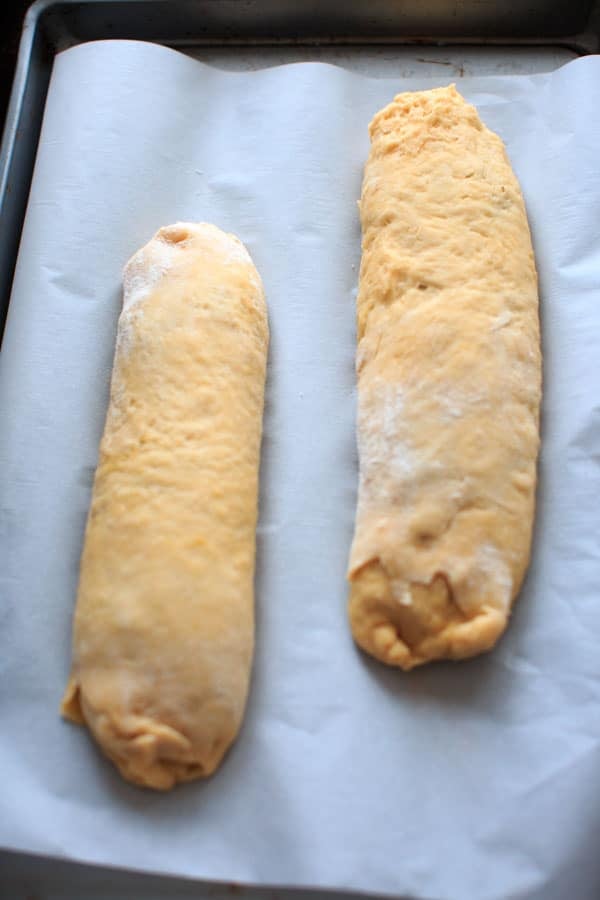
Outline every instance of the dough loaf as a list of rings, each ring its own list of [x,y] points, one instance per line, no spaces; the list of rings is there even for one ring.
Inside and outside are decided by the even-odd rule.
[[[360,207],[363,237],[357,316],[358,429],[360,477],[356,526],[349,567],[349,617],[356,642],[384,663],[407,669],[434,659],[468,657],[490,648],[504,629],[528,563],[534,510],[541,374],[537,278],[523,198],[500,139],[482,124],[475,109],[453,87],[399,95],[370,122],[371,149],[365,171]]]
[[[253,651],[253,584],[259,458],[268,334],[266,307],[260,278],[241,241],[209,224],[177,224],[162,228],[128,263],[124,273],[124,304],[119,323],[110,399],[84,544],[75,617],[72,672],[62,706],[64,716],[88,726],[101,748],[129,781],[159,789],[212,773],[238,733],[245,705]]]

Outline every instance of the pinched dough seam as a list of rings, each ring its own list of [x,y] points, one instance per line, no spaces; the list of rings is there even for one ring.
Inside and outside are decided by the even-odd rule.
[[[446,572],[437,569],[428,581],[407,580],[408,587],[431,588],[436,580],[442,578],[447,588],[447,596],[458,619],[447,623],[434,633],[417,642],[410,641],[394,613],[395,601],[391,604],[383,599],[366,600],[363,596],[358,599],[354,610],[354,590],[358,587],[360,576],[372,566],[376,566],[382,574],[391,593],[391,578],[380,558],[376,555],[357,567],[350,576],[351,588],[349,604],[349,612],[354,639],[364,650],[390,665],[409,670],[432,660],[444,658],[461,659],[476,655],[492,647],[505,629],[508,612],[489,606],[482,606],[474,615],[469,615],[462,609],[455,596],[451,579]]]
[[[192,742],[178,730],[151,717],[139,714],[113,715],[96,710],[85,696],[80,683],[76,678],[71,678],[62,703],[62,712],[65,717],[78,724],[86,724],[95,737],[104,754],[111,759],[126,779],[139,785],[167,791],[177,783],[211,775],[217,767],[229,744],[227,740],[216,739],[210,752],[203,760],[194,752]]]

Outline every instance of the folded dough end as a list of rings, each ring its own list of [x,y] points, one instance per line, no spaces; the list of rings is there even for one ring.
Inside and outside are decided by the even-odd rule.
[[[75,677],[71,675],[61,706],[62,716],[75,723],[87,725],[103,752],[116,766],[125,779],[135,784],[159,790],[168,790],[178,783],[209,776],[215,771],[237,734],[238,726],[233,710],[227,709],[224,703],[214,702],[202,710],[203,733],[193,741],[176,728],[147,715],[118,711],[106,712],[94,707],[86,697]]]
[[[349,604],[349,616],[354,639],[361,648],[382,662],[408,670],[435,659],[461,659],[476,655],[491,648],[505,629],[508,618],[508,610],[500,606],[484,606],[474,615],[468,616],[455,601],[449,580],[440,572],[428,583],[415,582],[405,585],[401,593],[394,591],[391,580],[380,561],[376,558],[352,574]]]

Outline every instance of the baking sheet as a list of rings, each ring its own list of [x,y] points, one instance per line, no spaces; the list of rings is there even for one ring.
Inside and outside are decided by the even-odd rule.
[[[3,846],[86,861],[213,880],[378,892],[435,900],[503,900],[512,897],[598,898],[600,870],[596,847],[600,818],[600,483],[600,245],[597,224],[600,219],[600,58],[580,59],[551,74],[461,81],[460,89],[505,141],[526,196],[540,274],[545,380],[539,502],[531,569],[507,635],[491,655],[468,663],[435,665],[406,675],[384,669],[355,651],[346,625],[344,576],[353,523],[356,485],[354,355],[354,299],[361,244],[356,210],[371,114],[399,91],[448,83],[443,71],[437,80],[372,78],[320,63],[304,63],[251,72],[221,71],[164,48],[135,42],[103,42],[67,50],[55,64],[0,362],[1,571],[0,738],[0,842]],[[56,712],[69,667],[70,626],[83,530],[107,399],[123,261],[162,224],[179,219],[208,220],[240,235],[255,259],[267,289],[272,332],[263,451],[257,579],[257,650],[246,722],[238,742],[215,778],[161,796],[125,785],[95,750],[84,731],[62,722]]]

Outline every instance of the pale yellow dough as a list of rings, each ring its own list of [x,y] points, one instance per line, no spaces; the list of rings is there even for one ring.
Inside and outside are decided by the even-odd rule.
[[[110,399],[84,544],[75,617],[72,672],[62,706],[64,716],[87,725],[102,749],[129,781],[159,789],[212,773],[236,736],[242,720],[248,688],[254,637],[253,586],[259,457],[268,335],[267,313],[260,278],[245,248],[236,238],[209,224],[178,224],[162,228],[128,263],[124,272],[124,304],[119,322]]]
[[[453,87],[399,95],[370,122],[371,149],[365,171],[360,208],[364,236],[357,307],[360,477],[356,526],[349,567],[349,614],[353,635],[360,646],[383,662],[407,669],[434,659],[468,657],[490,648],[503,631],[528,563],[534,510],[541,370],[536,269],[523,199],[500,138],[483,125],[473,107]]]

